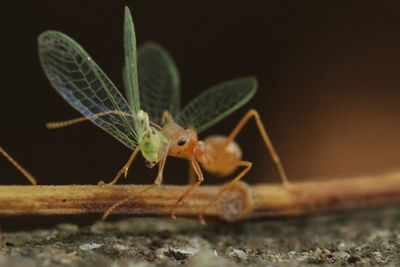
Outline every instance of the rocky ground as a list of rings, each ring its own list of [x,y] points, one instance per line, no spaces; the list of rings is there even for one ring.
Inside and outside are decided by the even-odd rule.
[[[111,266],[115,267],[124,266],[173,266],[177,265],[198,266],[302,266],[317,265],[324,266],[349,265],[362,266],[371,265],[400,266],[400,210],[395,207],[390,208],[335,214],[317,215],[301,218],[264,219],[232,225],[218,222],[209,222],[208,227],[201,227],[196,220],[182,219],[175,221],[168,218],[133,218],[112,222],[98,222],[89,226],[79,227],[73,224],[61,224],[53,228],[21,232],[2,232],[2,246],[0,253],[0,266]]]

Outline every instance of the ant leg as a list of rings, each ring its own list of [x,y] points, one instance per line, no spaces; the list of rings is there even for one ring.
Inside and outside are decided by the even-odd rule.
[[[37,183],[37,181],[35,177],[31,174],[11,157],[5,150],[0,147],[0,154],[4,156],[12,165],[26,177],[31,184],[36,185]]]
[[[134,197],[134,196],[130,196],[129,196],[115,203],[104,212],[101,218],[103,221],[107,219],[115,209],[122,205],[126,203]],[[135,198],[136,196],[135,194]]]
[[[176,210],[179,204],[194,190],[204,181],[203,173],[202,172],[198,162],[196,160],[192,160],[191,162],[194,170],[197,175],[198,179],[196,183],[192,184],[186,192],[182,195],[180,197],[175,204],[171,212],[171,217],[174,219],[176,219]]]
[[[132,199],[135,198],[139,198],[140,195],[152,189],[157,185],[154,184],[152,185],[147,187],[141,191],[136,195],[127,197],[117,202],[107,209],[102,216],[101,220],[103,220],[103,221],[107,219],[115,209],[122,205],[123,205],[128,202]]]
[[[102,220],[106,220],[109,216],[115,209],[131,200],[131,199],[136,198],[142,194],[152,189],[161,185],[163,178],[163,171],[166,160],[167,154],[165,154],[165,155],[162,159],[159,166],[159,171],[157,176],[153,184],[145,188],[136,195],[127,197],[117,202],[107,209],[102,216]]]
[[[139,151],[139,150],[140,149],[136,148],[131,155],[129,159],[125,165],[122,168],[116,175],[113,180],[109,183],[105,183],[108,185],[112,185],[116,183],[120,178],[123,174],[125,178],[126,178],[129,169],[132,163]],[[101,185],[106,184],[102,181],[100,181],[99,184]]]
[[[193,167],[192,166],[190,161],[188,161],[188,178],[189,176],[188,183],[189,185],[193,185],[196,181],[196,172],[195,172]]]
[[[163,178],[163,173],[166,161],[168,155],[168,151],[169,149],[168,147],[164,153],[163,157],[162,157],[160,162],[159,163],[159,170],[156,178],[154,182],[155,185],[161,185]]]
[[[254,118],[258,129],[261,136],[267,148],[270,153],[271,157],[277,168],[279,172],[283,185],[289,187],[290,183],[287,177],[287,175],[278,155],[266,130],[257,111],[252,109],[247,112],[232,131],[229,135],[225,143],[221,148],[221,152],[232,142],[248,122],[252,118]]]
[[[227,162],[227,164],[231,164],[240,167],[242,166],[246,168],[240,172],[234,179],[223,187],[214,197],[206,206],[202,208],[199,214],[199,219],[201,223],[201,224],[205,225],[206,223],[204,219],[204,215],[207,208],[209,207],[217,200],[236,183],[251,169],[252,165],[252,163],[248,161],[240,161],[236,162]]]

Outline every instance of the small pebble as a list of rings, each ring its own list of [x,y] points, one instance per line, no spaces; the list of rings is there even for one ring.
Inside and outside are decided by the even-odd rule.
[[[103,244],[93,243],[86,243],[81,245],[80,244],[79,249],[82,250],[87,251],[99,248],[103,246]]]

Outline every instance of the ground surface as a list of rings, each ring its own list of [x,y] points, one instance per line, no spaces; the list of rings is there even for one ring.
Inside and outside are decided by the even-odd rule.
[[[52,229],[7,233],[2,234],[3,247],[0,251],[0,266],[111,266],[115,267],[130,266],[172,266],[184,264],[190,266],[304,266],[312,265],[335,266],[354,265],[358,266],[373,265],[400,266],[400,209],[393,208],[328,215],[321,215],[302,218],[259,220],[234,225],[212,222],[206,227],[200,227],[196,221],[183,219],[175,221],[159,218],[139,218],[127,219],[116,222],[101,222],[81,228],[72,224],[62,224]]]

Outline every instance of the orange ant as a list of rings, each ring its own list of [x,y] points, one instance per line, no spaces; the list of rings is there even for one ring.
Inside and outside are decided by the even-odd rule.
[[[233,140],[250,119],[254,118],[262,137],[278,168],[284,185],[289,183],[283,167],[257,112],[251,109],[228,136],[211,136],[199,142],[197,134],[214,125],[245,104],[254,96],[257,88],[257,80],[251,76],[219,84],[207,90],[187,105],[184,109],[180,110],[180,85],[179,76],[176,66],[168,52],[159,45],[152,43],[145,44],[136,52],[136,39],[131,15],[127,7],[125,11],[124,34],[125,62],[123,75],[127,97],[127,102],[100,68],[80,45],[63,33],[52,31],[42,33],[39,37],[39,54],[42,66],[53,87],[75,108],[86,117],[63,122],[48,123],[48,128],[58,128],[89,120],[115,137],[133,151],[128,161],[109,184],[115,184],[122,175],[126,176],[131,165],[140,150],[150,166],[159,164],[159,171],[153,185],[142,192],[162,184],[164,166],[168,156],[188,159],[197,179],[177,201],[171,212],[171,216],[175,219],[176,207],[205,180],[200,165],[206,170],[221,176],[229,175],[238,167],[246,167],[232,181],[222,188],[220,192],[199,212],[200,221],[204,223],[203,215],[204,211],[246,174],[252,166],[251,162],[241,160],[241,150]],[[117,207],[132,199],[129,197],[114,204],[103,214],[103,220]]]

